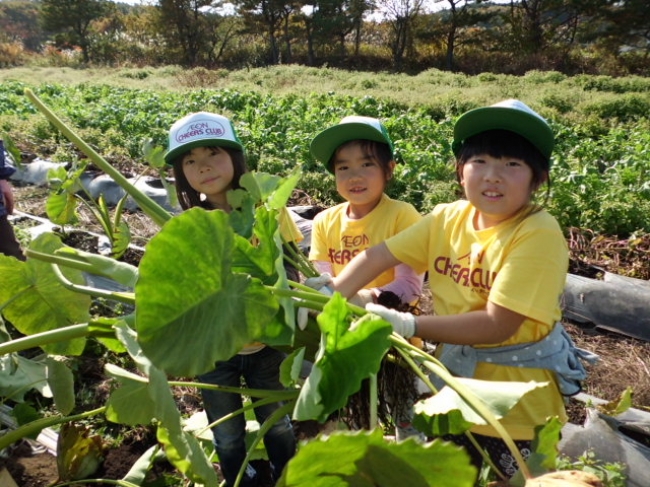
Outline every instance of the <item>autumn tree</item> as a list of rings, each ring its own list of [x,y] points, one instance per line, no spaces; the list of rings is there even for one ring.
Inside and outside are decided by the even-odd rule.
[[[435,0],[436,6],[442,7],[437,14],[428,16],[428,22],[418,35],[420,39],[426,39],[431,43],[438,42],[444,46],[445,56],[445,69],[452,71],[456,69],[455,52],[458,43],[470,42],[470,39],[462,37],[463,30],[475,25],[491,21],[494,16],[491,9],[477,8],[480,0]]]
[[[384,16],[386,21],[390,26],[392,33],[390,44],[391,51],[393,59],[393,66],[396,71],[401,71],[405,54],[413,39],[412,31],[415,21],[422,12],[425,0],[377,0],[377,6]]]
[[[347,52],[346,47],[346,40],[350,34],[354,34],[354,50],[355,56],[359,51],[359,42],[363,21],[363,16],[373,8],[373,4],[365,0],[320,0],[315,4],[314,15],[314,20],[316,28],[317,37],[322,45],[329,45],[334,39],[338,46],[337,50],[340,56],[345,56]]]
[[[280,63],[280,56],[279,39],[281,32],[283,19],[285,18],[287,5],[283,0],[236,0],[234,2],[238,9],[239,14],[242,15],[248,32],[263,32],[265,37],[269,56],[268,62],[274,65]]]
[[[208,65],[213,64],[234,34],[234,23],[226,21],[226,16],[221,13],[224,2],[211,0],[159,0],[159,32],[167,41],[168,49],[177,52],[179,63],[186,66]]]
[[[91,27],[92,22],[111,13],[115,7],[114,3],[107,0],[42,0],[41,9],[41,21],[44,30],[55,34],[60,34],[63,42],[81,47],[84,63],[90,62],[89,51]]]
[[[39,26],[38,21],[40,13],[37,4],[28,0],[16,0],[14,1],[4,1],[0,2],[0,42],[19,42],[27,49],[33,51],[38,51],[44,39],[43,34]]]
[[[623,54],[637,56],[643,60],[645,64],[650,57],[650,16],[645,14],[648,6],[647,0],[624,0],[620,1],[608,0],[600,0],[600,7],[592,12],[592,22],[584,26],[581,33],[582,40],[589,43],[593,42],[614,56],[619,56]]]

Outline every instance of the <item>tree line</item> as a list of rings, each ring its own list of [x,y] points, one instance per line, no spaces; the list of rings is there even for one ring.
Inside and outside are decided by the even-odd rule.
[[[472,74],[484,72],[522,74],[531,70],[553,70],[568,74],[645,75],[650,72],[650,16],[646,15],[647,0],[512,0],[508,3],[494,3],[483,0],[230,0],[163,0],[137,5],[101,0],[0,0],[0,68],[37,61],[68,65],[155,66],[170,64],[191,67],[238,69],[292,63],[353,69],[415,73],[432,68]]]

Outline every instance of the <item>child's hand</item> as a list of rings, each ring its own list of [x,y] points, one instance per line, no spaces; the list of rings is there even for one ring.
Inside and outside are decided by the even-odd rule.
[[[317,290],[323,294],[330,295],[330,297],[333,293],[333,289],[329,286],[332,284],[332,276],[328,273],[324,273],[318,276],[309,278],[305,280],[304,284],[309,287],[313,289]]]
[[[330,274],[324,273],[322,275],[306,279],[304,283],[307,286],[318,291],[323,294],[330,296],[333,294],[333,290],[327,285],[332,283],[332,278]],[[304,330],[307,325],[309,313],[314,311],[308,308],[307,308],[299,308],[297,314],[297,323],[300,330]]]
[[[390,323],[396,333],[408,339],[414,336],[415,332],[415,316],[410,313],[400,312],[374,303],[370,303],[365,306],[366,310],[379,316]]]
[[[377,300],[376,299],[374,291],[370,289],[361,289],[355,296],[351,297],[348,301],[353,304],[362,308],[365,308],[366,304],[373,303]]]
[[[14,206],[14,198],[11,185],[5,179],[0,179],[0,203],[4,202],[4,204],[8,214],[13,214]]]

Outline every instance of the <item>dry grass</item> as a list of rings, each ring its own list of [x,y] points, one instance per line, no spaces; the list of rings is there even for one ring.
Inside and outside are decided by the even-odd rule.
[[[650,343],[610,333],[605,334],[588,332],[576,325],[568,323],[566,327],[578,347],[583,348],[599,355],[600,359],[598,363],[588,367],[589,375],[584,387],[586,393],[610,401],[616,400],[628,387],[633,388],[633,401],[634,407],[650,411],[650,370],[648,366],[650,362]]]

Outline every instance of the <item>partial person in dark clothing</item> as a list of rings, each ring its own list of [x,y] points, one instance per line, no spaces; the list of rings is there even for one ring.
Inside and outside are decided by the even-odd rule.
[[[5,151],[4,142],[0,139],[0,253],[17,258],[24,261],[25,259],[19,243],[14,232],[13,227],[8,220],[8,215],[12,214],[14,209],[14,197],[11,185],[8,181],[9,178],[15,171],[10,155]]]

